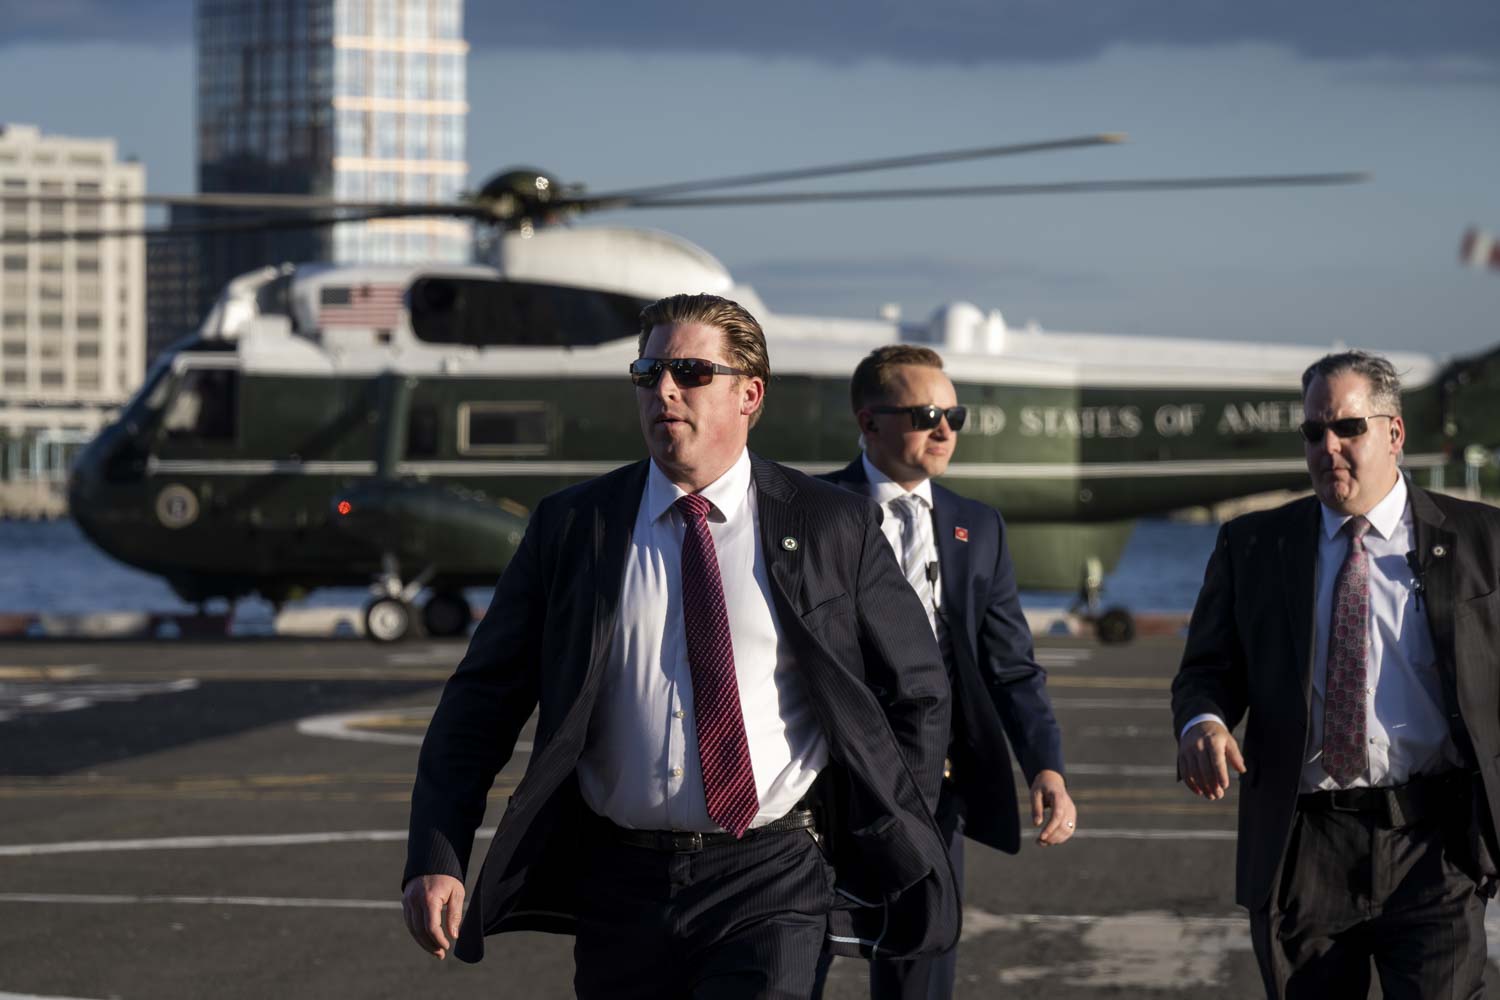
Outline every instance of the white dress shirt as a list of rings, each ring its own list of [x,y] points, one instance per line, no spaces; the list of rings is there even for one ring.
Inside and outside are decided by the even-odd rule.
[[[872,499],[881,506],[884,513],[881,527],[896,556],[897,564],[901,565],[904,548],[904,521],[891,503],[909,494],[906,490],[871,463],[867,455],[861,456]],[[930,480],[924,479],[909,493],[920,501],[922,508],[929,518],[934,507]],[[939,563],[938,574],[932,578],[934,609],[941,607],[941,570],[934,537],[933,561]]]
[[[721,829],[707,814],[699,759],[691,674],[685,639],[681,590],[681,554],[686,522],[673,505],[683,493],[652,462],[635,522],[624,573],[618,617],[606,669],[577,768],[582,797],[590,810],[626,828],[715,832]],[[798,672],[795,653],[782,636],[771,595],[767,564],[759,542],[757,503],[747,450],[732,468],[700,493],[713,505],[708,520],[723,585],[742,711],[760,808],[750,826],[762,826],[782,817],[807,793],[827,758],[827,742]]]
[[[1419,774],[1430,774],[1453,767],[1460,760],[1449,734],[1439,673],[1425,610],[1419,609],[1415,577],[1406,558],[1416,548],[1405,478],[1399,474],[1391,491],[1366,515],[1372,528],[1363,538],[1369,564],[1370,606],[1366,701],[1366,731],[1369,767],[1366,776],[1356,780],[1354,786],[1402,784]],[[1321,769],[1324,703],[1330,626],[1335,580],[1349,550],[1349,539],[1341,530],[1350,517],[1323,508],[1317,560],[1313,680],[1309,737],[1301,783],[1303,792],[1336,788],[1338,784]]]
[[[1416,775],[1435,773],[1457,765],[1460,759],[1449,733],[1435,653],[1425,611],[1418,607],[1419,590],[1407,557],[1414,549],[1414,535],[1405,478],[1399,474],[1395,485],[1366,516],[1372,528],[1363,538],[1369,564],[1370,609],[1366,699],[1367,772],[1352,787],[1403,784]],[[1330,623],[1336,578],[1350,547],[1342,526],[1351,518],[1322,506],[1316,567],[1314,653],[1309,732],[1299,790],[1304,793],[1341,787],[1321,767],[1323,720]],[[1204,720],[1223,721],[1218,715],[1204,714],[1189,720],[1182,734]]]

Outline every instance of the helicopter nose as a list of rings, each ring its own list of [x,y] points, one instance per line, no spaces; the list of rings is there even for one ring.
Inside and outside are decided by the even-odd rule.
[[[98,499],[100,476],[94,447],[89,446],[77,457],[69,473],[66,484],[66,500],[69,514],[80,527],[87,532],[92,524],[92,511]]]

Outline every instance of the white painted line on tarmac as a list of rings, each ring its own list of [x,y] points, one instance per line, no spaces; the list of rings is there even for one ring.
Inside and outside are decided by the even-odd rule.
[[[1093,657],[1093,649],[1080,647],[1044,647],[1034,651],[1038,663],[1045,667],[1069,667],[1090,661]]]
[[[0,857],[30,857],[50,855],[144,851],[165,851],[247,847],[253,848],[315,845],[358,842],[398,842],[406,839],[408,830],[335,831],[310,833],[259,835],[194,836],[0,845]],[[1232,829],[1094,828],[1082,827],[1073,835],[1080,838],[1139,840],[1233,840],[1237,834]],[[496,827],[483,827],[476,831],[476,839],[492,838]]]
[[[406,840],[407,830],[366,830],[262,835],[188,836],[177,837],[78,841],[31,844],[0,845],[0,857],[27,857],[49,855],[165,850],[185,850],[221,848],[298,846],[358,842],[389,842]],[[476,831],[476,838],[493,837],[496,827],[485,827]]]
[[[1170,709],[1170,700],[1166,696],[1159,698],[1083,698],[1055,697],[1051,699],[1053,706],[1059,708],[1096,710],[1146,710],[1166,712]]]
[[[1081,825],[1072,836],[1076,838],[1136,840],[1188,840],[1233,841],[1238,837],[1236,830],[1220,829],[1121,828],[1090,828]]]
[[[1064,766],[1068,775],[1094,776],[1165,777],[1176,778],[1177,772],[1175,765],[1082,764],[1069,763]]]
[[[1171,726],[1165,725],[1158,726],[1146,725],[1103,725],[1085,726],[1077,730],[1078,735],[1088,738],[1127,739],[1151,739],[1165,742],[1171,739],[1174,734]]]
[[[200,905],[327,909],[400,909],[400,900],[373,900],[283,897],[240,896],[142,895],[102,894],[0,893],[0,903],[78,904],[85,905]],[[0,994],[0,1000],[4,1000],[5,994]]]

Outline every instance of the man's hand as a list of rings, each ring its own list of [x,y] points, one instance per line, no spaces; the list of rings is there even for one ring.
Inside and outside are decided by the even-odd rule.
[[[463,883],[451,876],[438,874],[412,878],[405,886],[402,903],[404,920],[411,935],[423,949],[440,960],[446,958],[459,933],[465,895]]]
[[[1041,770],[1031,784],[1030,791],[1033,827],[1041,827],[1047,818],[1046,826],[1039,832],[1037,843],[1044,846],[1060,844],[1071,838],[1076,831],[1077,809],[1067,790],[1063,776],[1055,770]],[[1050,809],[1050,819],[1044,815]]]
[[[1229,786],[1228,768],[1232,767],[1238,774],[1244,774],[1247,769],[1237,741],[1224,725],[1212,720],[1206,720],[1190,728],[1183,736],[1179,744],[1178,765],[1180,776],[1190,791],[1209,800],[1224,798]]]

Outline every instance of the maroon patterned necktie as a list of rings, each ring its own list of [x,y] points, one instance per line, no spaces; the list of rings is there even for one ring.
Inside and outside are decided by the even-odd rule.
[[[707,813],[719,826],[740,838],[760,810],[736,678],[733,650],[721,577],[714,545],[706,519],[712,504],[699,494],[685,494],[674,503],[688,525],[683,541],[681,570],[685,633],[692,680],[694,710]]]
[[[1369,635],[1369,561],[1362,537],[1370,530],[1370,523],[1361,515],[1350,519],[1342,529],[1349,537],[1349,550],[1336,578],[1333,595],[1325,687],[1322,768],[1341,786],[1346,787],[1365,773],[1367,766],[1366,705]]]

